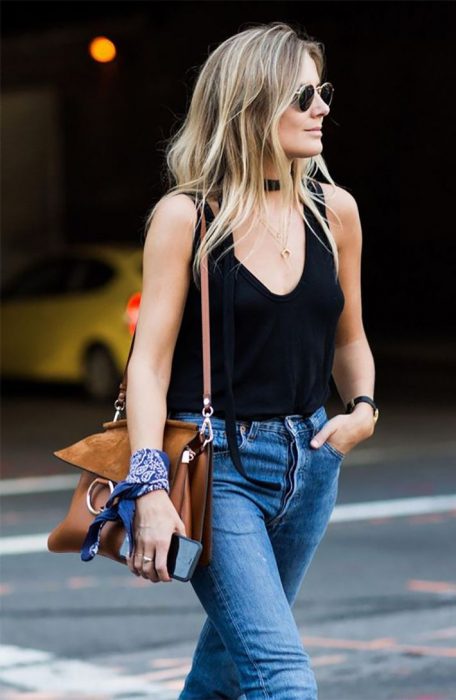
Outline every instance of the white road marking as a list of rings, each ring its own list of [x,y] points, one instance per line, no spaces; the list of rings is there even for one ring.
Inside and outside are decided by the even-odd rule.
[[[17,554],[21,554],[37,552],[49,551],[47,547],[47,540],[50,533],[41,533],[43,534],[29,535],[24,535],[5,537],[0,537],[0,555]]]
[[[443,495],[439,496],[420,497],[386,500],[380,500],[361,503],[343,504],[336,506],[333,511],[330,521],[336,523],[384,518],[401,517],[413,515],[446,512],[456,510],[456,495]],[[47,552],[47,540],[50,533],[41,533],[41,534],[4,537],[0,538],[0,556],[20,554],[35,552]]]
[[[1,652],[0,657],[0,669],[26,664],[46,663],[51,659],[53,655],[52,653],[41,650],[25,648],[9,645],[1,645],[0,648]]]
[[[331,518],[331,522],[348,522],[378,518],[398,517],[421,514],[435,513],[456,510],[456,495],[442,495],[436,496],[420,497],[374,501],[362,503],[344,504],[335,507]]]
[[[367,447],[350,451],[344,461],[343,470],[351,466],[370,465],[376,463],[389,462],[393,459],[412,458],[416,456],[422,457],[428,454],[432,456],[441,455],[447,455],[453,457],[456,461],[456,441],[446,441],[433,445],[419,446],[407,446]],[[22,495],[47,492],[71,490],[75,488],[82,472],[76,469],[74,474],[60,474],[37,477],[25,477],[14,479],[0,479],[0,497],[7,496]]]
[[[72,693],[78,693],[77,697],[94,698],[94,687],[101,691],[104,697],[108,697],[113,700],[118,697],[126,698],[126,693],[133,693],[135,698],[144,698],[160,700],[173,700],[177,697],[175,691],[166,691],[163,683],[151,682],[151,673],[143,675],[122,675],[117,668],[73,659],[59,659],[55,654],[38,650],[9,645],[0,645],[0,654],[2,664],[0,671],[0,682],[11,685],[16,689],[46,692],[59,692],[63,698]],[[189,667],[176,669],[175,676],[176,681],[180,678],[183,686],[184,677]]]
[[[4,496],[30,494],[63,490],[70,490],[76,487],[81,473],[67,475],[62,474],[39,477],[26,477],[14,479],[4,479],[0,480],[0,496]]]
[[[387,464],[394,460],[410,459],[427,457],[446,456],[456,463],[456,442],[452,440],[443,441],[433,444],[428,443],[421,445],[416,443],[412,444],[398,445],[400,444],[377,447],[360,447],[360,449],[355,448],[348,453],[343,464],[343,469],[350,466],[368,466],[382,463]]]

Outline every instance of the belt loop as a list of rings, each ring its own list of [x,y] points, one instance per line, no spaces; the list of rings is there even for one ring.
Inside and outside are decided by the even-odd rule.
[[[255,440],[258,434],[260,422],[256,420],[252,420],[251,423],[249,432],[248,437],[249,440]]]
[[[314,433],[326,422],[327,416],[326,411],[324,405],[322,405],[307,419],[311,422],[313,429]]]

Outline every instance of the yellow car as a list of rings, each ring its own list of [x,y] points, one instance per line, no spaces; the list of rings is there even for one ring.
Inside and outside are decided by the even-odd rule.
[[[142,247],[118,244],[79,244],[67,248],[64,253],[50,255],[30,265],[11,280],[2,291],[1,373],[4,378],[82,383],[90,396],[103,400],[116,398],[119,384],[122,377],[138,314],[142,283]]]

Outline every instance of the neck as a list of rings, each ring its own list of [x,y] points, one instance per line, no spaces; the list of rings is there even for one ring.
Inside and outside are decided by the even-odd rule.
[[[267,161],[263,161],[263,170],[265,179],[278,179],[279,173],[275,163],[270,160],[265,160]],[[291,177],[292,171],[292,165],[293,165],[291,160],[288,161],[289,169],[289,173]]]

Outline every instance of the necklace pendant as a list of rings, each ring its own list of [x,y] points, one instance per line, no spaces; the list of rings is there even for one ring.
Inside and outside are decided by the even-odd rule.
[[[288,248],[284,248],[281,252],[281,255],[284,257],[290,256],[291,252]]]

